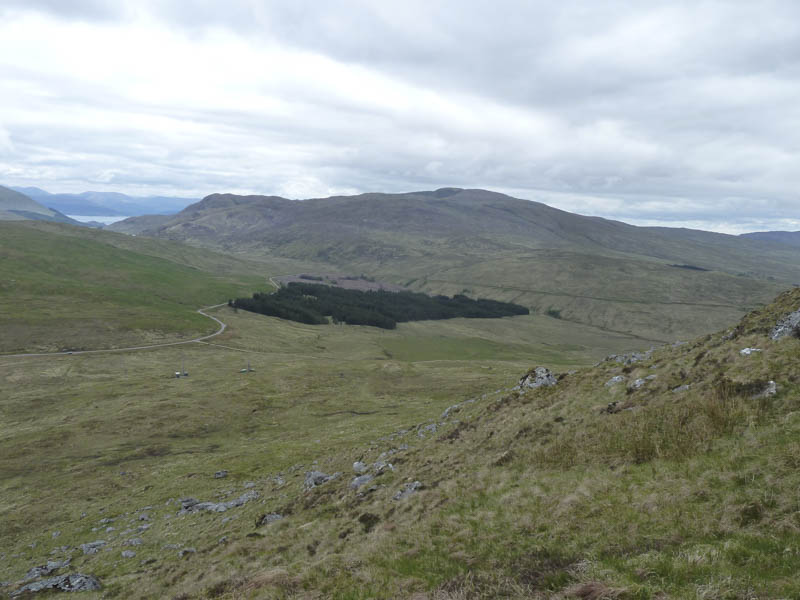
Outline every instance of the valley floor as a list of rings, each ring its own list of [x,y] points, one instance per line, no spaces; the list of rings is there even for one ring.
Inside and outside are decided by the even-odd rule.
[[[0,579],[8,592],[21,587],[30,568],[59,561],[53,572],[92,574],[103,588],[84,597],[159,598],[400,598],[451,600],[471,598],[788,598],[800,595],[795,575],[800,569],[798,489],[799,339],[770,341],[764,328],[800,303],[796,290],[726,335],[711,335],[628,362],[608,361],[582,369],[605,355],[629,349],[631,340],[543,316],[409,323],[390,331],[348,326],[307,326],[220,307],[215,313],[229,328],[208,343],[129,353],[0,359],[0,538],[8,541],[0,552]],[[562,374],[556,387],[523,391],[510,390],[532,364],[545,364]],[[778,393],[758,399],[769,380],[776,381]],[[174,378],[183,358],[189,376]]]

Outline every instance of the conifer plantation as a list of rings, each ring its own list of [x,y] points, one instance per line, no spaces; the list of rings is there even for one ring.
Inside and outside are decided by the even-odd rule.
[[[344,289],[325,285],[297,283],[293,282],[273,294],[256,293],[250,298],[238,298],[228,303],[235,308],[309,324],[326,324],[330,315],[334,323],[375,326],[386,329],[394,329],[397,323],[424,320],[440,320],[460,317],[469,318],[495,318],[529,314],[529,309],[516,304],[485,299],[474,300],[463,295],[456,295],[451,298],[443,295],[429,296],[425,294],[408,292],[368,291]]]

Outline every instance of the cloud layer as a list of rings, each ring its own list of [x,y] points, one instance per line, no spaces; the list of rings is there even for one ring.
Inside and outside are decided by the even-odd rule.
[[[450,186],[491,188],[570,210],[646,224],[686,225],[733,232],[761,229],[800,229],[800,37],[796,33],[800,7],[796,2],[515,2],[509,1],[407,2],[207,0],[115,2],[96,0],[6,0],[0,10],[0,184],[34,185],[62,193],[98,189],[137,194],[201,195],[221,191],[275,194],[298,198],[364,191],[405,191]]]

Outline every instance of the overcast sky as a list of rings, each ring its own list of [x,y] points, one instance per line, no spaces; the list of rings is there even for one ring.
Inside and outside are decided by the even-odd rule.
[[[203,196],[215,192],[260,193],[302,198],[368,191],[399,192],[448,186],[488,188],[577,212],[644,224],[687,226],[729,232],[800,227],[800,1],[661,2],[470,0],[284,0],[0,0],[0,185],[34,185],[52,192],[116,191],[137,195]]]

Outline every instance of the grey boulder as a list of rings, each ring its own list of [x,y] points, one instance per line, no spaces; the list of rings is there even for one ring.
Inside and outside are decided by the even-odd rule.
[[[550,370],[544,367],[536,367],[521,378],[516,389],[526,390],[524,389],[534,389],[542,387],[549,387],[557,384],[557,379],[550,371]]]

